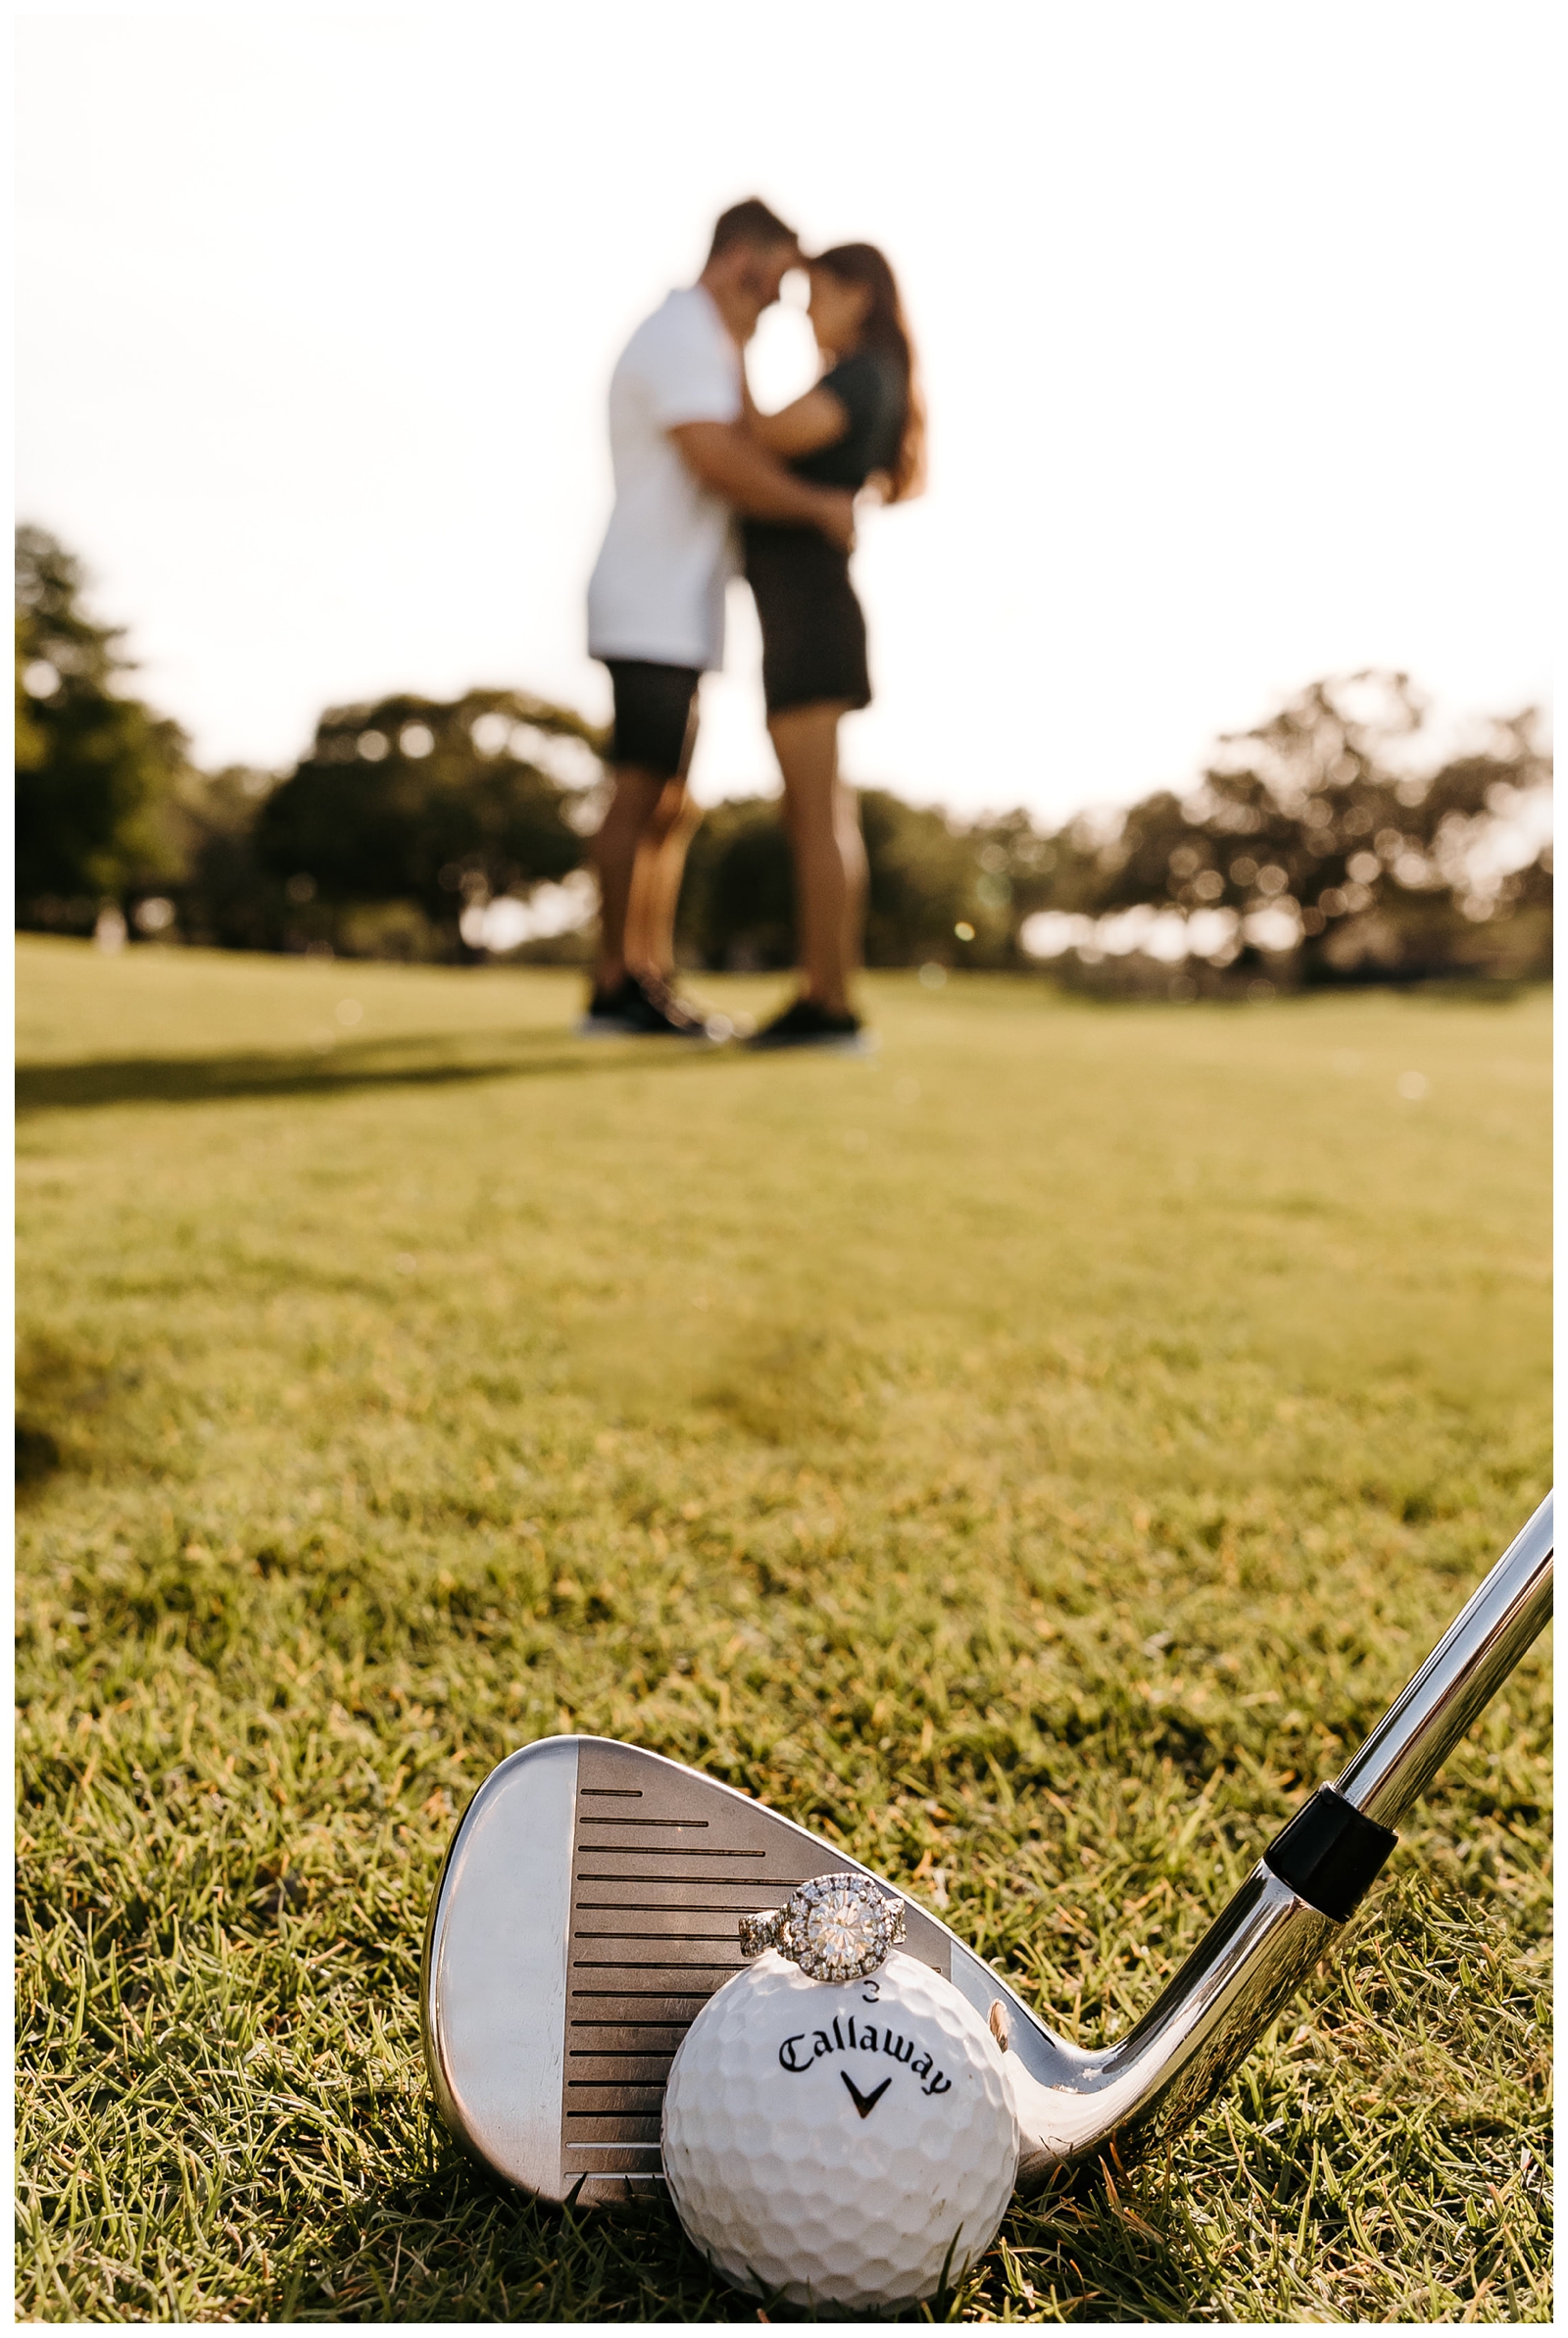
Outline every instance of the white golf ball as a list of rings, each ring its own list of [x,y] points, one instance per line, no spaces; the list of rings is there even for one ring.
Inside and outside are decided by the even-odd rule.
[[[673,2060],[662,2114],[662,2159],[671,2195],[687,2235],[735,2287],[799,2304],[864,2308],[909,2304],[955,2282],[991,2243],[1012,2195],[1021,2134],[1004,2056],[985,2023],[951,1982],[898,1950],[869,1977],[840,1984],[817,1982],[771,1949],[716,1992],[694,2020]]]

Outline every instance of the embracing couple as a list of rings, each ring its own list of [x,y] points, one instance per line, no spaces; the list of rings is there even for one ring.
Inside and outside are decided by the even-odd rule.
[[[758,1049],[859,1047],[862,1033],[847,988],[860,956],[867,873],[856,798],[838,776],[838,721],[870,702],[864,621],[849,575],[857,495],[869,486],[890,502],[919,491],[924,425],[911,348],[891,268],[874,246],[851,243],[807,259],[794,233],[756,198],[723,214],[697,284],[674,291],[631,338],[614,371],[609,399],[615,505],[589,589],[589,652],[608,666],[613,689],[612,796],[593,851],[601,887],[601,949],[584,1033],[704,1036],[708,1026],[672,992],[674,914],[687,844],[698,820],[685,788],[697,729],[699,678],[723,663],[725,588],[739,550],[760,618],[767,725],[781,769],[795,872],[800,996],[747,1044]],[[776,414],[760,415],[749,394],[742,353],[794,268],[809,274],[809,315],[824,369],[814,388]]]

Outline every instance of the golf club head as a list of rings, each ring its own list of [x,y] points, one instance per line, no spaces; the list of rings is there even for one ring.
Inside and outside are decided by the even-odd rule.
[[[452,2131],[487,2166],[543,2199],[609,2202],[661,2183],[660,2120],[663,2082],[680,2039],[710,1995],[742,1966],[738,1925],[742,1914],[780,1906],[799,1883],[828,1870],[872,1873],[841,1850],[735,1790],[651,1752],[593,1736],[538,1740],[503,1761],[480,1786],[452,1842],[426,1931],[422,1995],[426,2056],[438,2104]],[[999,1995],[1027,2021],[1027,2011],[938,1919],[906,1901],[907,1952],[955,1982],[985,2017]]]

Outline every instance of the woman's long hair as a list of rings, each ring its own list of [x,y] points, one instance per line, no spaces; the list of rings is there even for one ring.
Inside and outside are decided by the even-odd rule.
[[[906,416],[900,446],[890,473],[890,501],[907,500],[920,492],[924,484],[926,418],[914,350],[892,268],[880,249],[867,243],[850,243],[813,256],[808,266],[822,269],[842,283],[865,288],[871,296],[856,346],[858,350],[877,352],[894,358],[904,372],[906,395]]]

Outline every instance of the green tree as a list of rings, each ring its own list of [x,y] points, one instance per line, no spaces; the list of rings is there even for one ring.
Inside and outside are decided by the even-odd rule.
[[[866,958],[870,966],[905,966],[932,959],[948,962],[965,953],[965,940],[957,928],[967,926],[977,935],[980,907],[975,887],[981,874],[972,842],[937,808],[910,806],[887,789],[866,789],[859,798],[868,864]]]
[[[323,939],[339,950],[373,947],[377,925],[362,914],[401,904],[424,924],[439,955],[463,957],[460,923],[464,910],[509,893],[524,896],[543,880],[559,880],[583,861],[585,833],[596,823],[602,734],[570,711],[514,691],[474,690],[447,703],[406,694],[327,711],[318,724],[312,751],[263,802],[255,829],[259,865],[285,892],[289,947]]]
[[[953,922],[940,934],[934,931],[935,918],[930,917],[928,945],[917,955],[960,965],[1003,970],[1030,963],[1018,939],[1024,919],[1052,903],[1063,853],[1062,841],[1044,834],[1021,807],[1005,815],[989,817],[966,824],[947,820],[950,840],[945,853],[927,824],[935,865],[948,872],[941,899],[942,911],[952,913]]]
[[[228,767],[215,773],[188,772],[171,811],[171,824],[180,854],[180,875],[168,889],[182,939],[201,946],[270,951],[283,949],[293,911],[282,880],[261,861],[257,834],[261,806],[275,784],[272,773],[247,767]]]
[[[790,850],[778,800],[743,798],[723,802],[708,810],[689,846],[677,916],[677,951],[682,958],[711,970],[777,970],[794,964],[794,888]]]
[[[17,782],[16,801],[18,917],[22,924],[86,931],[106,898],[122,901],[166,882],[178,869],[177,848],[168,822],[169,807],[187,768],[185,737],[177,725],[118,689],[116,681],[132,668],[117,647],[124,629],[101,625],[83,609],[84,578],[80,563],[41,526],[23,525],[16,534]]]
[[[1549,962],[1549,851],[1544,848],[1525,871],[1502,868],[1502,834],[1549,784],[1550,769],[1534,710],[1493,723],[1479,748],[1432,767],[1427,707],[1404,673],[1369,672],[1314,682],[1260,726],[1222,739],[1192,797],[1152,794],[1097,839],[1082,821],[1062,833],[1052,906],[1099,917],[1136,906],[1229,913],[1237,948],[1250,930],[1306,984],[1476,972],[1544,970]]]

